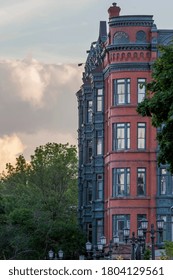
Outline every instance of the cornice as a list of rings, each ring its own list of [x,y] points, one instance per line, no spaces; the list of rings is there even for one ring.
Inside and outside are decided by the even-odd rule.
[[[104,74],[104,78],[106,78],[109,74],[109,73],[113,72],[122,71],[147,71],[151,70],[151,64],[149,63],[144,63],[134,62],[132,63],[116,63],[110,64],[105,68],[103,72]]]
[[[143,26],[152,27],[154,22],[153,17],[154,16],[147,15],[149,16],[143,15],[133,16],[133,15],[131,16],[124,16],[114,17],[109,20],[109,26],[114,27],[131,26]]]
[[[106,51],[110,51],[114,50],[119,51],[124,51],[139,50],[147,50],[151,49],[151,44],[149,43],[142,43],[138,44],[132,43],[128,43],[124,44],[125,43],[121,44],[113,44],[106,47]]]

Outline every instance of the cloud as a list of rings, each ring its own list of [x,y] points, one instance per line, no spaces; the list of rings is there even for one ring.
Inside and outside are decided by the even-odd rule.
[[[45,72],[43,65],[42,65],[35,60],[30,59],[32,60],[16,61],[12,61],[10,62],[11,70],[11,81],[15,84],[18,89],[17,93],[21,98],[22,100],[30,103],[35,106],[42,106],[42,100],[45,88],[47,87],[50,79],[50,74]]]
[[[82,69],[72,64],[64,64],[60,65],[52,64],[44,64],[30,57],[22,60],[0,60],[0,125],[1,129],[0,132],[0,154],[3,154],[0,159],[0,164],[4,161],[9,162],[13,156],[20,152],[26,153],[27,157],[32,154],[36,146],[50,142],[68,142],[71,144],[77,144],[77,101],[75,93],[79,90],[81,83]],[[4,156],[4,147],[10,148],[11,145],[12,156],[8,151]]]
[[[72,130],[76,129],[77,106],[77,102],[75,94],[78,90],[81,84],[81,69],[74,65],[62,65],[44,64],[32,59],[26,59],[24,60],[5,60],[0,62],[0,96],[1,100],[0,107],[0,126],[1,128],[0,135],[4,134],[10,134],[14,132],[19,132],[26,131],[32,133],[45,128],[49,127],[49,129],[58,130],[63,132],[69,129]]]
[[[1,139],[0,137],[0,172],[2,172],[5,168],[6,163],[10,162],[10,163],[14,164],[18,155],[19,154],[24,152],[25,147],[23,143],[21,141],[19,137],[15,134],[9,136],[8,135],[4,135]]]

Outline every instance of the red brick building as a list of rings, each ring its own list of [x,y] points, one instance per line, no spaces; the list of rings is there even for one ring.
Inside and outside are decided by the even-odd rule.
[[[138,227],[138,222],[142,217],[146,217],[150,221],[156,221],[156,194],[157,190],[156,179],[156,149],[157,145],[156,140],[156,131],[151,125],[150,119],[140,117],[136,111],[137,104],[143,99],[145,92],[145,88],[141,85],[151,80],[151,69],[149,66],[157,56],[157,50],[154,46],[148,47],[157,35],[153,27],[153,22],[152,17],[146,16],[125,16],[119,17],[120,8],[113,4],[109,9],[109,39],[108,43],[109,49],[104,58],[104,68],[109,73],[105,78],[105,124],[104,129],[105,149],[104,153],[105,171],[105,182],[107,182],[107,187],[105,187],[105,235],[111,240],[113,231],[118,232],[122,240],[122,227],[129,226],[131,230],[136,232]]]
[[[173,227],[171,223],[173,218],[170,214],[170,207],[173,203],[173,181],[170,174],[166,174],[168,192],[162,192],[165,167],[157,168],[157,152],[156,129],[152,127],[150,119],[139,116],[136,110],[138,103],[142,101],[146,94],[145,86],[151,79],[152,64],[158,56],[157,44],[168,44],[172,41],[173,32],[166,30],[158,30],[154,23],[153,16],[147,15],[133,15],[121,16],[119,7],[114,3],[108,10],[109,15],[108,30],[107,34],[106,22],[100,22],[99,39],[92,43],[86,62],[83,77],[83,85],[77,94],[79,107],[79,128],[78,132],[79,140],[79,221],[88,238],[93,244],[97,244],[101,235],[105,234],[108,244],[114,234],[118,234],[123,244],[123,229],[127,227],[136,234],[142,218],[147,218],[149,224],[156,223],[157,218],[164,218],[166,224],[165,233],[165,239],[173,240]]]

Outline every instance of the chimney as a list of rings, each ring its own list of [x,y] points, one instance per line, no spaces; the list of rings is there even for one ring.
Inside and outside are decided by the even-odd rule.
[[[108,9],[109,17],[109,18],[118,17],[120,13],[120,9],[121,11],[120,7],[117,6],[117,3],[113,3],[111,7]]]

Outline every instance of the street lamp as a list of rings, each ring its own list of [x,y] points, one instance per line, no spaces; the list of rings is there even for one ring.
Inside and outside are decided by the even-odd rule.
[[[59,250],[58,253],[59,259],[63,259],[63,256],[64,254],[62,250]]]
[[[159,219],[155,222],[157,223],[158,232],[161,233],[163,232],[164,224],[164,220],[163,219]]]
[[[93,252],[92,249],[92,244],[89,240],[88,243],[87,241],[85,245],[88,256],[86,257],[89,259],[91,259],[91,253]]]
[[[124,228],[123,231],[123,235],[126,243],[127,245],[127,241],[130,240],[131,242],[132,248],[131,255],[131,259],[134,260],[135,260],[135,247],[137,243],[136,258],[137,259],[141,259],[141,249],[143,238],[143,231],[140,227],[138,230],[138,235],[139,236],[135,237],[135,232],[132,232],[132,236],[130,239],[130,229],[128,228]]]
[[[138,228],[138,236],[139,238],[143,238],[144,234],[142,228]]]
[[[123,234],[126,244],[127,242],[127,241],[129,238],[130,232],[129,228],[124,228],[123,230]]]
[[[119,236],[118,235],[114,235],[113,238],[113,242],[117,247],[119,243]]]
[[[106,253],[105,254],[104,249],[106,245],[106,238],[105,236],[101,236],[100,241],[97,245],[97,246],[92,246],[92,243],[88,241],[85,245],[86,246],[86,250],[88,254],[88,259],[92,259],[90,258],[96,259],[98,257],[104,257],[104,258],[108,255],[111,260],[112,256],[112,249],[114,246],[118,247],[119,241],[119,236],[114,235],[113,238],[114,239],[110,241],[109,247],[109,251]],[[93,249],[91,248],[93,247]],[[92,257],[91,255],[92,253]]]
[[[54,253],[52,249],[50,251],[49,249],[48,256],[51,261],[54,257]]]
[[[146,229],[147,231],[148,225],[148,220],[144,218],[141,220],[141,227],[145,234]]]
[[[92,243],[88,241],[86,244],[86,248],[87,252],[91,251],[92,247]]]
[[[100,239],[101,244],[104,246],[106,245],[106,237],[105,236],[101,236]]]
[[[112,241],[111,239],[109,243],[109,248],[108,255],[109,259],[112,259],[112,254],[114,246],[115,246],[116,250],[118,248],[119,244],[119,236],[118,236],[114,234],[113,237]],[[99,239],[101,240],[101,244],[103,245],[103,250],[106,244],[106,238],[107,237],[103,236]],[[106,253],[104,253],[104,258],[106,255]]]
[[[164,221],[165,220],[161,219],[156,220],[157,229],[155,231],[154,227],[154,224],[151,224],[151,230],[147,230],[148,226],[148,221],[146,219],[142,219],[141,222],[141,228],[143,229],[144,235],[145,237],[146,235],[146,233],[150,233],[151,242],[152,248],[152,260],[155,260],[155,242],[154,244],[155,237],[155,233],[159,232],[160,236],[162,236],[163,232],[164,225]]]
[[[53,249],[49,250],[48,254],[48,258],[51,260],[55,260],[59,259],[62,260],[63,258],[64,252],[61,250],[58,251],[58,257],[57,259],[57,254],[53,252],[55,251],[51,250]]]

